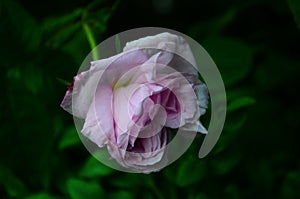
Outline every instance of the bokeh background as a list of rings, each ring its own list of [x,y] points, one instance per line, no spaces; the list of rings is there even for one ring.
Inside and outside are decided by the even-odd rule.
[[[152,0],[148,1],[132,0],[96,0],[92,1],[80,0],[68,1],[0,0],[0,58],[1,63],[0,82],[1,93],[0,104],[0,198],[51,199],[91,199],[100,198],[117,199],[151,198],[164,199],[194,199],[285,198],[289,199],[300,198],[299,111],[300,39],[299,35],[300,21],[300,1],[296,0],[213,0],[209,1],[177,0]],[[173,29],[184,33],[193,38],[206,48],[218,66],[226,86],[228,102],[227,120],[221,137],[213,151],[204,159],[198,159],[198,151],[204,136],[197,137],[188,151],[177,161],[159,172],[151,174],[129,174],[113,170],[101,164],[91,156],[81,143],[74,127],[72,116],[62,110],[59,106],[67,86],[65,82],[70,82],[84,59],[91,49],[91,42],[86,35],[91,32],[96,43],[124,30],[146,26],[155,26]],[[204,123],[209,123],[209,116],[204,116]]]

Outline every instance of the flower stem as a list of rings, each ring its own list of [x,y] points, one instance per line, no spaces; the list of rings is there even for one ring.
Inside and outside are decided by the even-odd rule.
[[[87,23],[83,22],[83,24],[82,25],[86,36],[92,50],[92,56],[93,60],[99,60],[98,52],[96,46],[97,46],[96,43],[95,39],[92,33],[91,29]]]

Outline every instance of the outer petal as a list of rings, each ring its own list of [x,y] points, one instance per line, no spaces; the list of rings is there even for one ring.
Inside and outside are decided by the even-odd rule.
[[[179,36],[166,32],[164,33],[158,34],[154,36],[149,36],[133,41],[127,43],[123,50],[124,51],[126,51],[137,48],[142,49],[140,48],[145,48],[160,49],[164,51],[168,51],[178,55],[186,60],[191,64],[196,67],[196,62],[194,58],[193,54],[187,42],[180,36]],[[197,71],[192,67],[193,68],[188,68],[184,69],[187,71],[179,71],[182,72],[192,73],[196,75],[197,75]],[[153,54],[154,53],[149,52],[152,56]]]
[[[144,53],[140,50],[133,50],[135,51],[125,52],[109,58],[91,62],[91,66],[89,70],[81,73],[74,77],[74,84],[73,88],[68,90],[60,106],[70,113],[77,117],[81,118],[85,118],[93,99],[97,87],[99,83],[104,84],[112,84],[115,79],[122,75],[122,71],[130,70],[129,69],[145,62],[147,58]],[[101,83],[99,81],[101,77]]]
[[[81,133],[85,136],[90,140],[96,144],[100,147],[102,147],[106,144],[107,144],[108,139],[99,124],[95,113],[94,102],[93,102],[87,114],[83,129],[82,128]]]
[[[92,103],[91,109],[95,109],[94,110],[95,115],[94,115],[98,122],[98,124],[101,128],[101,129],[111,141],[114,141],[114,137],[113,110],[113,92],[111,86],[108,84],[104,85],[100,85],[97,89],[94,100],[94,107]],[[87,118],[86,121],[87,123]]]
[[[109,141],[115,143],[114,136],[113,116],[112,105],[113,96],[111,87],[107,85],[101,85],[97,90],[95,97],[93,100],[86,117],[85,120],[84,126],[81,132],[92,141],[100,147],[103,147]]]

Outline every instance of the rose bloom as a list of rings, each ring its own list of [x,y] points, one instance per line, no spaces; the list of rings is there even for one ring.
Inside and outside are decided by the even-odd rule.
[[[107,148],[111,157],[124,167],[147,173],[153,171],[149,167],[158,164],[162,160],[170,138],[170,129],[182,128],[186,131],[208,133],[199,120],[200,116],[205,113],[208,102],[208,96],[207,87],[199,81],[197,70],[192,66],[196,66],[195,60],[188,44],[182,37],[168,33],[162,33],[154,36],[148,36],[134,41],[128,42],[121,53],[109,58],[91,62],[89,70],[80,73],[74,77],[74,81],[67,91],[61,105],[65,110],[77,117],[85,120],[81,133],[98,146]]]

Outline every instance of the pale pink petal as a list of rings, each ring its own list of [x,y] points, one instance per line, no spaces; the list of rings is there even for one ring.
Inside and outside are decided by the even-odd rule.
[[[96,90],[99,83],[104,84],[108,84],[108,83],[112,86],[114,82],[119,77],[127,70],[143,63],[148,59],[141,50],[135,50],[128,52],[124,52],[115,56],[106,59],[102,59],[97,61],[92,62],[89,70],[81,73],[74,77],[74,84],[72,90],[68,90],[64,99],[61,104],[64,109],[75,116],[81,118],[85,118],[94,96]]]
[[[139,103],[138,101],[132,101],[131,98],[136,91],[138,89],[142,86],[138,84],[132,84],[125,87],[121,87],[114,91],[113,108],[114,106],[114,116],[115,124],[119,127],[122,132],[126,133],[134,123],[132,120],[133,115],[130,111],[130,106],[133,106],[138,107]],[[146,96],[140,96],[144,98]],[[132,102],[132,104],[129,103]]]
[[[137,49],[130,51],[121,53],[105,68],[105,72],[103,74],[104,82],[110,82],[110,83],[113,87],[120,79],[125,74],[130,70],[135,68],[146,62],[148,59],[146,55],[142,52],[142,50]]]
[[[178,55],[182,57],[195,67],[196,63],[192,52],[189,45],[188,44],[183,37],[168,33],[169,32],[166,32],[152,36],[149,36],[133,41],[127,43],[123,50],[123,51],[127,51],[133,49],[139,48],[140,49],[144,48],[148,48],[161,49],[162,50],[171,52]]]
[[[180,105],[176,105],[177,103],[173,104],[179,110],[176,115],[176,112],[168,118],[166,125],[167,127],[176,128],[180,127],[189,123],[191,123],[195,124],[198,120],[200,115],[199,112],[199,108],[197,104],[197,97],[195,93],[192,85],[179,73],[172,73],[170,74],[165,76],[161,76],[160,79],[157,79],[156,83],[163,85],[171,91],[178,101]],[[172,99],[168,102],[172,103]],[[173,106],[170,103],[169,106]]]
[[[99,124],[95,113],[94,103],[93,102],[91,107],[90,105],[90,108],[87,114],[83,128],[81,131],[81,133],[94,143],[98,145],[99,147],[103,147],[106,143],[107,144],[108,139],[106,134],[102,131],[102,129]]]
[[[86,117],[85,120],[84,126],[82,130],[82,134],[89,138],[89,139],[95,143],[100,147],[101,147],[109,141],[114,142],[114,131],[112,109],[112,91],[110,86],[105,85],[101,85],[97,90],[94,100],[93,100]]]
[[[161,105],[157,104],[153,104],[150,108],[147,114],[150,122],[145,125],[144,126],[138,136],[140,138],[148,138],[152,137],[161,131],[166,124],[167,118],[167,114],[165,110]]]
[[[138,138],[137,143],[137,148],[132,148],[131,151],[127,152],[125,156],[125,161],[126,165],[130,165],[132,167],[137,169],[141,169],[142,171],[147,172],[145,166],[150,166],[155,164],[161,161],[165,151],[165,147],[167,143],[167,133],[165,128],[163,128],[161,132],[152,137],[148,138]]]
[[[100,125],[102,130],[107,136],[112,142],[113,140],[114,134],[114,130],[113,117],[114,119],[113,112],[113,92],[111,86],[107,84],[103,84],[98,86],[94,99],[94,106],[90,107],[94,108],[95,116],[97,120],[99,125]]]

